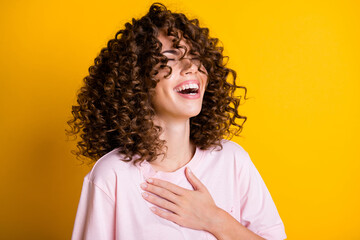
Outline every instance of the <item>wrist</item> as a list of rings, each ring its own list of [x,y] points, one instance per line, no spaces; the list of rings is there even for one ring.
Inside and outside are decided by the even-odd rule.
[[[210,233],[218,240],[237,239],[259,239],[266,240],[249,230],[234,218],[227,212],[221,208],[217,208],[213,213],[212,217],[209,222],[207,230]]]
[[[229,214],[224,210],[218,207],[216,207],[213,211],[209,211],[209,213],[211,213],[209,217],[209,220],[206,225],[204,230],[214,235],[214,236],[223,231],[223,229],[226,225],[227,219],[229,216]]]

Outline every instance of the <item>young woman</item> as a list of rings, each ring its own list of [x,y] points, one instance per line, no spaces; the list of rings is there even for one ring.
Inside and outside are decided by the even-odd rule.
[[[219,39],[209,37],[209,29],[200,27],[197,19],[190,20],[183,14],[170,12],[163,4],[155,3],[144,17],[125,24],[125,29],[119,31],[95,60],[95,65],[91,67],[78,96],[78,105],[73,107],[73,119],[68,122],[72,128],[69,134],[80,134],[82,140],[78,142],[78,156],[82,155],[97,162],[85,177],[72,236],[72,240],[85,239],[103,240],[112,239],[136,240],[145,239],[156,240],[171,239],[286,239],[283,224],[268,190],[246,151],[238,144],[224,138],[240,132],[243,127],[235,122],[237,118],[247,120],[238,114],[239,99],[234,97],[235,88],[247,89],[236,85],[236,72],[224,66],[222,50],[217,44]],[[233,75],[233,84],[226,82],[229,74]]]

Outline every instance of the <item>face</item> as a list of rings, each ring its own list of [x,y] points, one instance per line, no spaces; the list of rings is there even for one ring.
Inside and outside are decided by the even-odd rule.
[[[200,72],[198,69],[200,62],[195,58],[196,56],[189,55],[190,48],[182,38],[179,45],[184,46],[188,49],[184,59],[178,60],[184,53],[186,49],[180,48],[178,49],[173,47],[172,36],[168,36],[163,32],[161,32],[158,37],[159,40],[162,44],[162,48],[161,52],[169,59],[167,65],[171,66],[172,70],[171,75],[167,76],[169,72],[169,68],[160,69],[158,74],[155,77],[160,80],[155,87],[155,93],[152,99],[152,103],[155,109],[157,117],[158,117],[165,121],[173,121],[186,120],[199,114],[201,110],[203,98],[207,82],[207,73],[205,67],[201,65],[200,69],[204,72]]]

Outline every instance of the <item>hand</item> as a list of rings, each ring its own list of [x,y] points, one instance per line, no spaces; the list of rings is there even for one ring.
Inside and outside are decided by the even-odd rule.
[[[141,188],[153,194],[143,193],[144,199],[157,206],[167,210],[166,211],[156,207],[152,207],[151,209],[156,215],[173,222],[181,226],[199,230],[208,230],[212,223],[211,221],[219,210],[207,189],[195,175],[191,172],[189,168],[186,168],[186,176],[188,180],[193,187],[194,190],[189,190],[163,180],[149,178],[146,183],[141,184]]]

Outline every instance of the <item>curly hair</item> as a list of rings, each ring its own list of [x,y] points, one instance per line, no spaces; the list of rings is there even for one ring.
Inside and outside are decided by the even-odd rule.
[[[153,121],[156,113],[150,101],[158,80],[154,77],[158,72],[154,67],[160,64],[160,68],[168,68],[171,75],[171,67],[166,64],[168,60],[161,52],[162,43],[157,38],[160,30],[166,30],[167,35],[174,37],[173,43],[174,47],[179,48],[180,37],[184,38],[190,47],[190,53],[198,55],[208,74],[208,83],[204,94],[201,112],[196,116],[190,118],[190,140],[198,147],[203,150],[218,146],[222,149],[221,140],[225,137],[231,138],[239,135],[247,118],[238,114],[241,97],[235,97],[234,93],[237,88],[245,89],[244,99],[246,100],[246,87],[236,85],[236,72],[225,65],[222,46],[218,46],[219,39],[209,37],[209,28],[200,28],[198,19],[189,20],[183,13],[173,13],[160,3],[154,3],[147,14],[139,19],[132,19],[132,23],[127,22],[124,29],[117,32],[114,39],[109,40],[106,46],[94,60],[95,64],[89,67],[89,75],[84,78],[84,84],[77,93],[77,105],[72,106],[72,119],[67,122],[72,130],[66,130],[66,135],[80,135],[81,139],[77,144],[77,151],[72,151],[78,158],[84,156],[94,162],[111,150],[119,147],[119,153],[124,155],[123,161],[135,163],[145,161],[153,161],[160,155],[164,155],[164,148],[166,141],[159,138],[163,130],[160,126],[155,125]],[[233,84],[226,81],[230,73],[233,78]],[[236,122],[237,118],[243,120],[241,125]],[[229,128],[235,125],[235,129]]]

